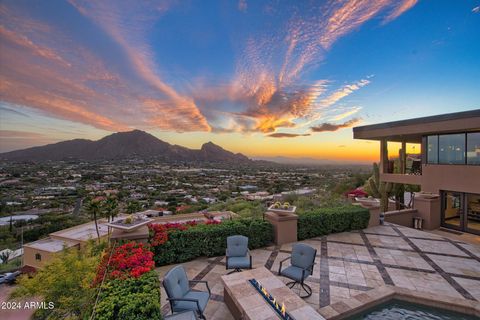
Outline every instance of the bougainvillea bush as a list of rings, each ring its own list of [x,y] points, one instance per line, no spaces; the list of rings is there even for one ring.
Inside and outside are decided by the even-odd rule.
[[[155,319],[161,319],[160,292],[160,286],[158,275],[153,270],[155,265],[153,259],[153,254],[150,250],[149,245],[133,242],[129,242],[114,248],[106,250],[97,269],[96,277],[93,282],[93,286],[98,289],[100,293],[98,302],[95,308],[95,319],[109,320],[118,319],[136,319],[140,320]]]
[[[106,280],[120,278],[124,279],[129,277],[138,278],[143,274],[150,271],[154,268],[153,254],[148,247],[141,243],[129,242],[113,249],[113,253],[111,250],[107,250],[104,254],[97,270],[96,277],[94,281],[94,286],[100,284],[105,275]]]
[[[150,231],[150,242],[154,255],[154,259],[157,266],[189,261],[201,256],[217,256],[225,254],[226,244],[226,237],[233,235],[243,235],[249,237],[249,247],[253,249],[269,245],[273,240],[273,231],[272,226],[269,222],[256,219],[240,219],[234,220],[224,221],[220,223],[214,222],[207,224],[167,224],[163,225],[153,224],[149,225]]]

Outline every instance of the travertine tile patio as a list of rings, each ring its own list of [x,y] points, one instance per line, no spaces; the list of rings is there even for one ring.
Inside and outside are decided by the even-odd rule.
[[[328,305],[333,314],[348,306],[351,297],[361,297],[364,293],[387,284],[428,294],[441,294],[455,298],[480,301],[480,245],[460,242],[457,237],[447,238],[438,233],[430,233],[394,225],[385,225],[358,231],[347,232],[301,241],[317,249],[317,257],[313,275],[306,281],[313,289],[312,296],[304,300],[317,310]],[[220,280],[221,275],[226,274],[224,257],[199,258],[184,264],[190,278],[207,280],[212,290],[212,298],[208,305],[205,313],[207,318],[215,320],[234,319],[223,301],[223,287]],[[291,255],[292,243],[279,246],[272,246],[252,251],[254,268],[264,266],[275,274],[278,270],[279,261]],[[162,287],[162,312],[169,314],[169,306],[166,299],[166,295]],[[160,278],[173,266],[165,266],[157,269]],[[284,282],[289,281],[281,277]]]

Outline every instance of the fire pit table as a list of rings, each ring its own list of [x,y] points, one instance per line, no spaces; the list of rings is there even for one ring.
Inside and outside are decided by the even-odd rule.
[[[235,319],[256,320],[275,320],[279,319],[302,320],[324,320],[324,318],[319,314],[307,303],[291,290],[278,278],[265,267],[261,267],[256,269],[225,275],[221,277],[224,288],[224,299],[230,311]]]

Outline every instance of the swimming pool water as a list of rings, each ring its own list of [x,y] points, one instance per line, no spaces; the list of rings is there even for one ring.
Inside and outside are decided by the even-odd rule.
[[[362,319],[371,320],[447,320],[478,320],[478,317],[445,310],[397,300],[392,300],[385,303],[348,318],[350,320],[358,320]]]

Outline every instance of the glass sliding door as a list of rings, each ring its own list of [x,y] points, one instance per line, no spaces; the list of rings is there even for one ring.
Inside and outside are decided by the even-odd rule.
[[[459,230],[463,230],[464,221],[464,215],[463,194],[458,192],[442,191],[442,224],[446,227],[455,229]]]
[[[466,231],[473,233],[480,234],[480,194],[465,194],[466,212]]]
[[[459,192],[442,191],[442,209],[441,223],[443,227],[445,227],[475,234],[480,234],[480,194],[463,193]]]

